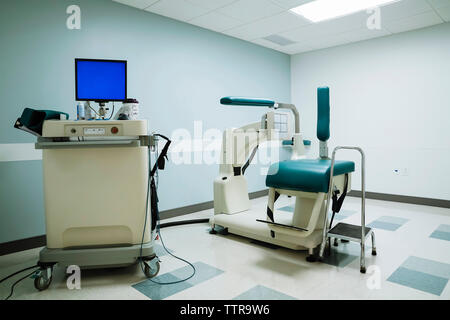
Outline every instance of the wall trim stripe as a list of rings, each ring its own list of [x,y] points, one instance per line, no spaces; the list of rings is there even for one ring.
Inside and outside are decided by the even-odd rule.
[[[21,161],[27,161],[42,160],[42,151],[35,149],[35,143],[15,143],[13,144],[0,144],[0,162]]]
[[[0,243],[0,256],[9,254],[22,251],[36,248],[41,247],[46,245],[46,236],[44,235],[40,235],[42,236],[37,236],[29,238],[17,240],[9,242],[4,243]]]
[[[450,200],[424,198],[408,196],[387,194],[372,192],[366,192],[366,198],[370,199],[396,202],[412,204],[423,205],[446,208],[450,208]],[[13,241],[5,243],[0,243],[0,256],[39,247],[45,246],[46,242],[45,235]],[[213,201],[210,201],[201,203],[182,207],[163,211],[160,212],[161,220],[172,218],[200,211],[211,209],[214,207]],[[250,193],[249,195],[250,199],[254,199],[268,195],[268,189]],[[361,197],[361,191],[353,190],[347,196]]]
[[[427,198],[411,196],[399,195],[381,193],[373,192],[366,192],[366,198],[369,199],[388,201],[403,203],[422,205],[438,207],[446,208],[450,208],[450,200],[438,199]],[[355,197],[362,197],[362,192],[357,190],[351,190],[348,195]]]

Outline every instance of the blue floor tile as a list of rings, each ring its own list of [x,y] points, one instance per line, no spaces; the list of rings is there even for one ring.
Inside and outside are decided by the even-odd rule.
[[[356,259],[359,259],[360,255],[360,245],[354,242],[344,243],[339,242],[338,247],[334,247],[332,240],[332,247],[330,255],[325,254],[323,258],[323,262],[327,264],[342,268],[345,267],[351,263]],[[366,253],[368,249],[366,245]]]
[[[287,205],[289,206],[280,207],[282,208],[277,208],[277,210],[285,211],[290,212],[294,212],[294,207],[295,209],[294,205]]]
[[[249,290],[234,298],[232,299],[235,300],[297,300],[297,299],[293,297],[274,290],[261,285],[257,285]]]
[[[335,214],[334,220],[337,221],[341,221],[351,216],[356,213],[358,212],[354,210],[348,210],[342,209],[340,212]],[[331,216],[333,214],[330,214],[330,218]]]
[[[450,232],[444,232],[436,230],[430,236],[431,238],[435,238],[437,239],[450,241]]]
[[[194,265],[196,269],[196,275],[187,281],[187,282],[193,286],[208,280],[217,276],[223,273],[224,271],[214,267],[202,262],[196,262]],[[189,266],[187,266],[176,270],[171,273],[178,278],[184,279],[192,274],[192,268]]]
[[[442,240],[450,241],[450,225],[448,225],[442,224],[444,225],[440,225],[430,236],[432,238],[434,238]]]
[[[450,279],[450,264],[440,262],[422,258],[413,256],[411,256],[400,266],[408,269],[420,272],[427,273],[439,277]]]
[[[223,273],[223,271],[214,267],[208,265],[202,262],[196,262],[194,265],[196,269],[196,274],[191,279],[174,284],[163,284],[163,283],[180,281],[190,276],[192,272],[192,268],[188,266],[174,270],[170,273],[163,274],[152,279],[148,279],[132,286],[134,288],[153,300],[161,300],[208,280]]]
[[[131,286],[145,295],[149,298],[153,300],[161,300],[186,289],[191,287],[190,283],[185,282],[181,282],[176,284],[164,285],[153,282],[149,280],[146,280],[142,282]],[[160,276],[158,276],[152,279],[156,282],[164,283],[173,282],[183,280],[169,273],[167,273]]]
[[[399,217],[391,216],[381,216],[375,221],[379,221],[389,223],[402,225],[408,221],[410,220],[408,219]]]
[[[388,281],[412,288],[436,295],[440,296],[448,282],[448,279],[421,272],[400,267],[387,279]]]
[[[398,224],[390,223],[376,220],[367,225],[367,226],[371,228],[382,229],[390,231],[396,231],[400,226],[401,228],[401,224]]]
[[[437,228],[437,231],[445,232],[450,233],[450,225],[442,224]]]
[[[395,231],[403,225],[409,220],[404,218],[392,216],[382,216],[380,217],[369,224],[366,226],[373,228],[382,229],[390,231]]]

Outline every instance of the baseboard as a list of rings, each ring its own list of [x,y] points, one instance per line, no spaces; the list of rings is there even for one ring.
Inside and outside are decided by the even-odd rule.
[[[192,213],[210,209],[214,207],[214,201],[210,201],[178,208],[162,211],[160,212],[160,216],[161,220],[163,220],[180,216]],[[249,199],[253,199],[261,197],[268,195],[268,189],[249,193]]]
[[[366,198],[371,199],[396,202],[412,204],[431,206],[438,207],[446,208],[450,208],[450,201],[441,199],[426,198],[410,196],[398,195],[380,193],[372,192],[366,192]],[[361,191],[353,190],[347,195],[357,197],[361,197],[362,193]]]
[[[40,247],[45,246],[46,242],[46,236],[44,235],[40,235],[42,236],[38,236],[25,239],[17,240],[9,242],[4,243],[0,243],[0,256],[21,251],[32,249]]]
[[[46,245],[46,239],[45,235],[24,239],[9,242],[5,243],[0,243],[0,256],[17,252],[31,249],[44,246]],[[215,206],[213,201],[211,201],[201,203],[178,208],[162,211],[160,213],[161,220],[163,220],[188,214],[200,211],[211,209]],[[249,194],[250,199],[262,197],[268,195],[268,189],[250,193]]]

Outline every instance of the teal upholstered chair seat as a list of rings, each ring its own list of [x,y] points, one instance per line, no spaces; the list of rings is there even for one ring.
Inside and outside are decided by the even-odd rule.
[[[272,188],[308,192],[328,192],[331,164],[331,160],[321,159],[303,159],[301,160],[291,160],[279,162],[272,165],[269,169],[266,179],[266,186]],[[354,162],[348,161],[335,161],[334,171],[333,175],[336,176],[355,171],[355,166]]]

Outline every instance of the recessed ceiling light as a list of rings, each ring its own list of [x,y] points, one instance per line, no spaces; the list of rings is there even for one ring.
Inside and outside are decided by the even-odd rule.
[[[347,15],[353,13],[399,1],[401,0],[317,0],[310,2],[291,9],[290,10],[295,13],[300,15],[313,22],[318,22]]]

